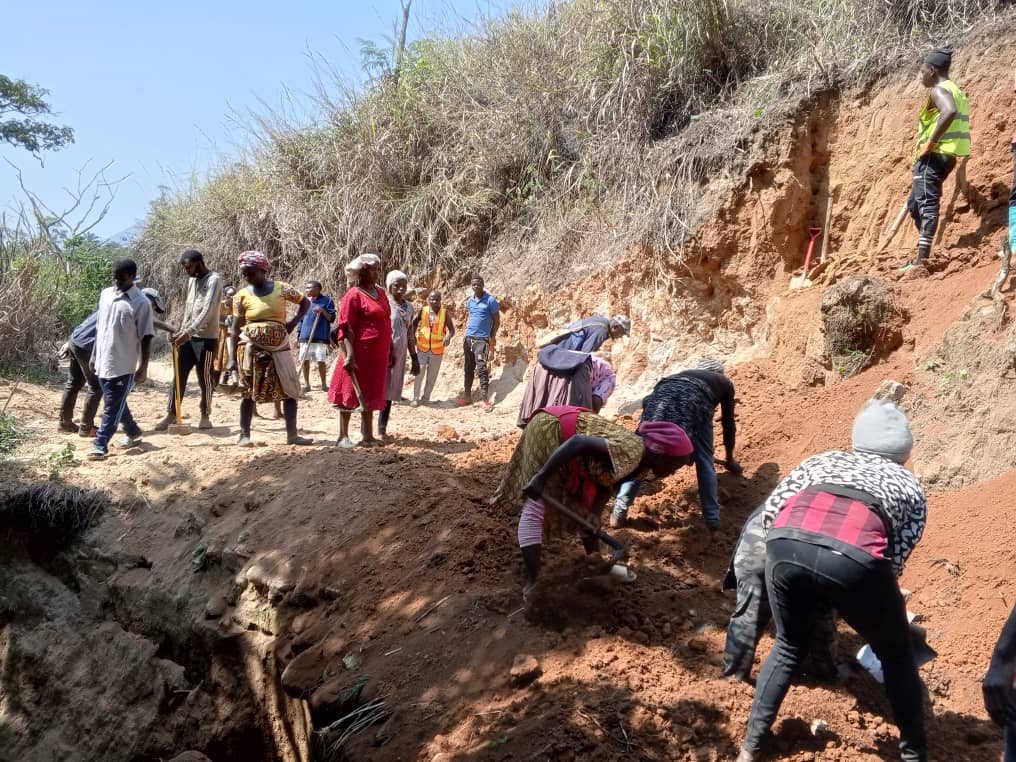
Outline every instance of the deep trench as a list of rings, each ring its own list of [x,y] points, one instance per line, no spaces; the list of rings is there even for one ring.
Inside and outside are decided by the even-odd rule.
[[[116,625],[141,652],[151,651],[151,664],[164,660],[182,669],[183,684],[150,695],[141,688],[141,701],[110,709],[118,716],[87,731],[88,740],[62,759],[149,762],[169,760],[184,751],[199,751],[217,762],[232,760],[310,760],[311,752],[295,729],[304,718],[280,716],[277,708],[285,706],[272,649],[256,656],[262,666],[262,681],[249,673],[254,651],[246,631],[216,638],[213,627],[198,625],[193,608],[155,584],[118,585],[116,564],[87,557],[89,546],[77,540],[68,545],[56,543],[44,534],[0,530],[5,552],[0,558],[0,698],[9,721],[0,720],[0,760],[50,758],[50,734],[59,732],[66,720],[88,713],[88,704],[102,705],[102,690],[92,693],[70,682],[46,655],[79,636]],[[129,682],[131,653],[119,664],[85,648],[73,655],[88,664],[95,684],[123,681],[122,692],[138,691]],[[118,725],[151,722],[138,734],[143,740],[133,744],[117,744]],[[46,642],[41,653],[36,644]]]

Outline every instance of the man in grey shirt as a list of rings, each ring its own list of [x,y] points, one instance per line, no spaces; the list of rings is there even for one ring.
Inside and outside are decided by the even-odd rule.
[[[123,425],[126,436],[120,441],[123,446],[132,446],[142,434],[127,405],[127,397],[134,384],[143,382],[147,376],[151,342],[154,332],[152,305],[147,296],[136,287],[137,265],[132,259],[121,259],[113,263],[114,285],[103,290],[100,295],[96,321],[96,332],[91,361],[91,365],[99,380],[104,402],[103,417],[88,458],[92,460],[106,460],[109,441],[119,425]]]
[[[177,348],[177,357],[181,399],[184,393],[191,370],[196,368],[201,394],[200,408],[201,416],[199,428],[207,429],[212,427],[210,416],[213,384],[212,379],[213,364],[216,356],[219,338],[219,320],[223,289],[222,276],[206,267],[202,253],[196,250],[187,250],[181,255],[180,264],[189,277],[180,331],[172,336],[172,341]],[[175,400],[176,390],[174,384],[169,391],[166,416],[155,425],[155,431],[165,431],[175,419]]]

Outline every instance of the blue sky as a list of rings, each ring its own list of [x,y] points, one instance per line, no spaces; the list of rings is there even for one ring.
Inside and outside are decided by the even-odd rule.
[[[278,109],[294,98],[305,112],[315,79],[313,60],[317,56],[352,80],[360,80],[358,37],[383,42],[400,13],[399,0],[291,0],[216,1],[179,0],[169,3],[51,1],[44,4],[9,3],[2,13],[5,31],[0,73],[47,87],[57,122],[75,128],[74,146],[44,155],[44,166],[24,151],[0,143],[0,208],[9,209],[21,197],[14,171],[3,159],[11,160],[23,171],[26,185],[54,208],[60,209],[68,197],[63,189],[76,186],[80,167],[94,169],[114,161],[106,176],[111,179],[127,176],[106,219],[94,231],[103,237],[114,235],[143,217],[161,185],[180,187],[192,173],[203,173],[223,157],[233,154],[248,140],[244,130],[231,115],[244,114],[263,103]],[[520,0],[413,0],[409,39],[435,29],[461,28],[482,15],[500,15]]]

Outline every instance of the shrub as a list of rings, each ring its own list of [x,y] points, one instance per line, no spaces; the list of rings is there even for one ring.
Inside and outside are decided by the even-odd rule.
[[[366,46],[368,69],[376,75],[364,89],[322,87],[317,122],[311,127],[295,125],[269,113],[254,120],[258,139],[249,156],[154,202],[138,251],[148,262],[166,267],[181,247],[196,246],[228,273],[235,272],[235,254],[246,247],[264,250],[283,277],[310,273],[339,286],[345,258],[368,249],[380,251],[390,265],[422,275],[482,253],[493,237],[511,228],[521,235],[562,217],[562,211],[579,203],[596,209],[604,227],[627,243],[653,242],[658,250],[677,252],[711,209],[700,209],[703,182],[718,169],[729,173],[744,164],[757,134],[782,123],[783,116],[819,93],[854,84],[870,84],[932,38],[942,39],[997,12],[1004,0],[570,0],[528,13],[515,11],[458,36],[435,33],[408,46],[397,73],[384,69],[374,48]]]

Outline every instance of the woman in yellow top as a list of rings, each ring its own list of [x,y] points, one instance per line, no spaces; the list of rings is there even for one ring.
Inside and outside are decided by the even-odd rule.
[[[297,401],[301,392],[299,378],[291,354],[288,336],[310,308],[310,302],[301,292],[286,283],[269,279],[270,266],[265,255],[257,251],[245,251],[238,257],[241,271],[249,286],[237,293],[234,299],[234,318],[231,331],[234,344],[230,367],[239,370],[243,397],[240,410],[240,436],[237,443],[240,447],[251,447],[250,429],[256,403],[282,400],[288,444],[309,445],[313,441],[297,435]],[[299,305],[297,313],[291,320],[286,321],[286,301]]]

